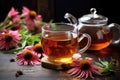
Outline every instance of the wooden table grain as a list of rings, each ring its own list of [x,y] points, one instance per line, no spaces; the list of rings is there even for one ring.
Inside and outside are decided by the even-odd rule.
[[[15,59],[15,54],[4,54],[1,50],[0,55],[0,80],[120,80],[120,46],[109,46],[109,47],[99,51],[87,51],[81,55],[83,56],[81,57],[89,56],[87,57],[91,57],[96,60],[99,58],[103,59],[108,60],[108,61],[112,59],[113,60],[115,60],[115,67],[114,65],[115,72],[114,74],[107,76],[99,77],[101,76],[95,76],[95,78],[93,79],[90,78],[86,79],[77,79],[66,74],[65,71],[58,71],[45,68],[44,69],[41,65],[31,66],[22,66],[18,65],[16,61],[14,62],[10,62],[10,59]],[[16,78],[16,73],[19,69],[20,70],[23,72],[23,75],[21,75],[17,77]]]

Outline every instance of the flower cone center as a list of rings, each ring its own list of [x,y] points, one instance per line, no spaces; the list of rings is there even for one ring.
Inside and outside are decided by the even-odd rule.
[[[13,39],[11,35],[9,34],[5,34],[4,37],[5,42],[9,42]]]
[[[34,50],[38,53],[42,53],[43,52],[42,47],[40,43],[38,43],[34,45]]]
[[[87,60],[83,60],[80,62],[80,66],[82,70],[88,70],[90,67],[90,62]]]
[[[31,19],[35,19],[35,18],[37,14],[35,11],[30,11],[30,17]]]
[[[26,50],[24,53],[24,59],[29,60],[32,58],[32,52],[30,50]]]

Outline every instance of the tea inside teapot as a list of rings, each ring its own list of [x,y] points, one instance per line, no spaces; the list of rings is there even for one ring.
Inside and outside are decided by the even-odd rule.
[[[89,50],[100,50],[110,45],[110,44],[112,40],[113,34],[112,36],[112,31],[110,31],[106,33],[104,31],[102,27],[89,26],[85,26],[81,28],[80,32],[83,33],[83,32],[89,34],[90,35],[92,39],[91,46],[90,45]],[[85,40],[84,41],[85,43]]]

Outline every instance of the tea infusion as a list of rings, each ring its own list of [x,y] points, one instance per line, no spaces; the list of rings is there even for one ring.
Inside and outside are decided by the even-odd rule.
[[[74,33],[69,35],[64,33],[58,33],[52,34],[54,33],[49,33],[47,37],[46,35],[47,35],[46,33],[43,37],[42,35],[42,39],[41,41],[43,49],[46,55],[49,56],[49,61],[56,62],[65,62],[70,61],[74,53],[77,52],[78,47],[78,43],[77,34]]]
[[[112,31],[110,31],[106,33],[102,27],[101,28],[99,27],[95,27],[89,26],[91,27],[86,26],[88,27],[84,26],[80,31],[81,32],[88,33],[91,37],[92,41],[91,42],[91,47],[90,45],[89,50],[100,50],[108,46],[109,46],[110,42],[111,44],[112,38]],[[88,41],[85,41],[83,38],[84,42],[86,42]]]

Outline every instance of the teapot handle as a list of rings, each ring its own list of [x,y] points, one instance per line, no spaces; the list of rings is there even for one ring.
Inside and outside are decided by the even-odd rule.
[[[120,25],[116,23],[112,23],[107,26],[111,29],[109,30],[112,30],[113,34],[113,37],[111,45],[112,44],[116,44],[120,43]]]
[[[77,26],[78,25],[78,21],[72,14],[68,13],[67,12],[64,16],[64,18],[68,20],[71,24]]]

